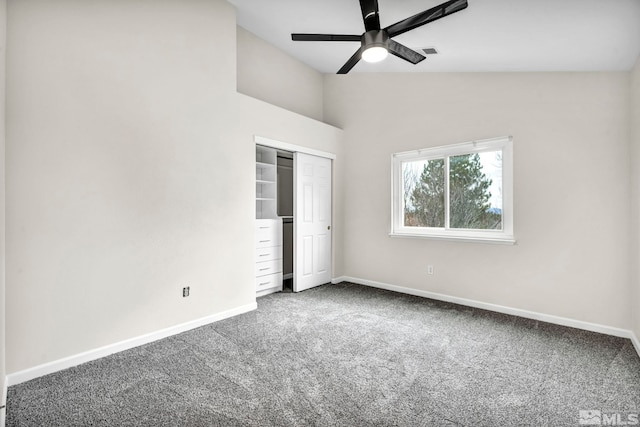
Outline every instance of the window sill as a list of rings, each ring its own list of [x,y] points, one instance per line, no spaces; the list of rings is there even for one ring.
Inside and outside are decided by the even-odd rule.
[[[510,236],[498,237],[468,236],[433,234],[424,234],[406,233],[390,232],[388,236],[395,238],[410,238],[425,239],[438,240],[462,242],[477,243],[511,245],[515,245],[516,241],[514,237]]]

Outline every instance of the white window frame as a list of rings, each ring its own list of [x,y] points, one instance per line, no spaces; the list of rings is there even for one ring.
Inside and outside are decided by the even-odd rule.
[[[509,136],[496,138],[398,153],[392,154],[392,209],[391,216],[392,220],[390,236],[395,237],[411,237],[492,243],[515,244],[513,225],[513,138]],[[498,150],[502,150],[502,230],[453,229],[448,227],[449,219],[449,157]],[[408,227],[404,225],[404,198],[402,168],[404,162],[439,159],[445,159],[445,227],[441,228],[431,227]]]

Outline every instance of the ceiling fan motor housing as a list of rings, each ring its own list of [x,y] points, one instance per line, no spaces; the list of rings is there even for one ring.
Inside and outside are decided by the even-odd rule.
[[[378,47],[383,47],[388,50],[389,38],[387,32],[383,29],[380,30],[372,30],[365,32],[362,36],[361,42],[363,48]]]

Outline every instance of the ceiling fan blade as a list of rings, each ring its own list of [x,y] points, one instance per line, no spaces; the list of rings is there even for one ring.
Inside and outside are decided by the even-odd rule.
[[[365,27],[366,31],[376,30],[380,30],[379,9],[377,0],[360,0],[360,4]]]
[[[405,19],[385,28],[389,36],[392,37],[399,35],[413,29],[447,16],[464,9],[468,6],[467,0],[451,0],[444,3]]]
[[[394,41],[395,40],[389,40],[388,48],[390,53],[411,63],[416,64],[420,62],[426,58],[426,57],[403,45]]]
[[[361,35],[347,35],[325,34],[305,34],[295,33],[291,35],[293,41],[341,41],[356,42],[360,42],[362,37]]]
[[[361,55],[363,50],[362,46],[361,48],[357,50],[353,56],[349,59],[337,73],[338,74],[345,74],[349,72],[359,61],[361,59]]]

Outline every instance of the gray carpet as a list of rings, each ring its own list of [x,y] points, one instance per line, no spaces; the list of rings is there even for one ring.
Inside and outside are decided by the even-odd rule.
[[[579,425],[579,410],[596,410],[621,414],[622,419],[640,410],[640,360],[628,340],[351,284],[327,285],[298,294],[286,293],[274,294],[258,300],[258,310],[9,388],[7,415],[8,426],[447,426]]]

